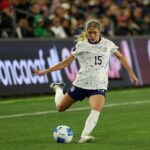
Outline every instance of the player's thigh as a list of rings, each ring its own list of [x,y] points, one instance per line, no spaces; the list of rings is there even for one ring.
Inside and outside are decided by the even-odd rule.
[[[105,103],[105,97],[102,95],[92,95],[94,96],[90,96],[89,99],[89,103],[92,110],[102,111],[102,109]]]
[[[61,112],[66,110],[68,108],[75,102],[77,102],[75,100],[66,93],[62,99],[60,103],[59,105],[58,103],[57,110]]]

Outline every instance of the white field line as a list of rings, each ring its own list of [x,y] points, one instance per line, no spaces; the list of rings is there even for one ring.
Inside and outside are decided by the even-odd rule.
[[[9,115],[4,115],[0,116],[0,119],[13,118],[19,117],[30,116],[35,116],[47,114],[52,113],[57,113],[57,111],[55,110],[51,110],[49,111],[36,112],[30,113],[15,114]],[[105,107],[115,107],[120,106],[135,105],[149,103],[150,103],[150,100],[145,100],[143,101],[138,101],[130,102],[118,103],[110,104],[106,104]],[[82,107],[78,108],[71,108],[66,111],[70,112],[69,111],[71,112],[74,111],[85,110],[89,109],[89,107]]]

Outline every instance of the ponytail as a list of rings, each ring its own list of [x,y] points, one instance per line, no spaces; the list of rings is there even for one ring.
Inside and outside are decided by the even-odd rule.
[[[76,42],[83,41],[86,39],[87,39],[86,32],[84,30],[82,33],[76,36],[76,41],[75,39]]]

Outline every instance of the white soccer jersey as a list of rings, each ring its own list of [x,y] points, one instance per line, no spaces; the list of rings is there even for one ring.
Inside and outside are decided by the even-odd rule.
[[[92,44],[87,40],[82,41],[77,43],[75,47],[71,53],[74,57],[79,59],[80,68],[75,80],[74,79],[73,85],[85,89],[103,89],[107,90],[108,82],[108,74],[109,64],[109,60],[111,53],[113,53],[117,51],[118,47],[111,41],[107,39],[103,38],[101,38],[100,42],[99,42],[96,44]]]

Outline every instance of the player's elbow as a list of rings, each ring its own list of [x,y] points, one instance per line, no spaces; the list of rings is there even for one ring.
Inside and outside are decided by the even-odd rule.
[[[69,65],[67,61],[65,60],[63,61],[62,62],[62,67],[64,68],[68,66]]]

